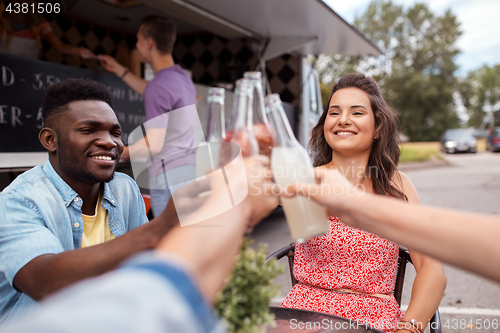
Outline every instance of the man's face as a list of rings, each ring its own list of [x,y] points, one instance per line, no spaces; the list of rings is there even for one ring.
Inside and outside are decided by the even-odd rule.
[[[68,103],[69,110],[62,113],[57,121],[58,144],[56,154],[58,167],[54,166],[59,174],[70,186],[84,183],[91,184],[110,181],[114,177],[114,172],[124,148],[121,138],[121,127],[112,108],[106,103],[101,101],[88,100]]]
[[[140,61],[144,63],[150,63],[150,50],[148,46],[149,40],[151,38],[145,38],[142,32],[143,28],[143,26],[141,26],[138,31],[137,36],[136,49],[138,50],[139,56]]]

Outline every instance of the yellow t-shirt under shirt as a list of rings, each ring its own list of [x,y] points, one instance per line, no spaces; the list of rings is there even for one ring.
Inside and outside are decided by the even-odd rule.
[[[81,244],[81,248],[87,247],[103,243],[110,240],[114,239],[115,235],[111,231],[109,227],[108,216],[108,211],[102,207],[101,203],[103,193],[102,189],[99,193],[98,199],[94,215],[86,215],[82,213],[82,216],[84,224],[84,229]]]

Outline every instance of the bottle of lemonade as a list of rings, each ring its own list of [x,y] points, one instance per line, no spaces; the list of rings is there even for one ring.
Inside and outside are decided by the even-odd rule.
[[[274,179],[276,183],[284,187],[294,182],[311,183],[315,183],[312,164],[309,156],[306,150],[296,139],[294,135],[284,111],[280,98],[278,94],[267,95],[265,100],[267,114],[276,136],[276,146],[272,149],[271,160],[271,165]],[[293,238],[298,242],[302,242],[307,239],[316,236],[327,233],[329,229],[328,219],[324,208],[315,202],[303,196],[298,196],[291,198],[285,198],[281,197],[281,201],[288,224]]]

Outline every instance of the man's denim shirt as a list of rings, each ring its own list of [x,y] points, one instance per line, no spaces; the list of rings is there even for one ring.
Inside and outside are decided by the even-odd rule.
[[[84,224],[82,218],[82,200],[78,195],[55,171],[48,160],[44,166],[38,166],[18,176],[0,195],[0,323],[14,316],[24,315],[32,308],[38,306],[36,301],[13,288],[13,280],[18,271],[33,259],[43,254],[56,253],[80,248]],[[109,225],[113,234],[117,237],[147,222],[144,202],[136,184],[129,176],[115,172],[114,179],[104,185],[102,205],[109,213]]]

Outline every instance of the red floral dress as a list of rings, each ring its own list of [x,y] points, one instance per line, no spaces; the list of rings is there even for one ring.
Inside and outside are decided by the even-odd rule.
[[[330,217],[330,232],[326,234],[296,245],[293,272],[299,283],[294,286],[282,303],[282,307],[302,309],[326,313],[351,319],[371,326],[386,332],[393,332],[399,320],[403,315],[392,293],[394,288],[397,273],[398,245],[363,230],[345,225],[336,217]],[[389,294],[390,298],[386,298],[348,293],[340,293],[330,289],[347,288],[367,294]]]

